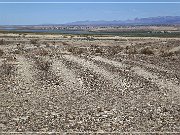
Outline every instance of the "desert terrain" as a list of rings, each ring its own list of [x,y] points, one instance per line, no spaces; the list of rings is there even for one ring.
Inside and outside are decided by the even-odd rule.
[[[42,34],[24,33],[20,34],[14,33],[0,33],[0,133],[5,134],[12,132],[18,132],[15,134],[26,132],[59,132],[71,134],[76,133],[115,133],[132,132],[176,133],[180,132],[180,38],[138,37],[125,37],[105,35],[101,36],[95,35],[68,35]]]

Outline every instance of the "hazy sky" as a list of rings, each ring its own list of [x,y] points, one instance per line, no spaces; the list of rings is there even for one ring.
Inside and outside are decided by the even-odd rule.
[[[180,4],[0,4],[0,25],[8,25],[15,24],[13,25],[22,24],[59,24],[76,21],[89,20],[122,20],[145,17],[162,16],[180,16]],[[27,1],[31,2],[35,1],[35,2],[39,1],[40,2],[45,1],[43,2],[62,1],[68,2],[82,1],[86,2],[89,1],[110,2],[115,1],[113,2],[120,1],[118,2],[125,1],[146,1],[144,2],[150,1],[169,2],[166,0],[0,0],[0,2],[18,2],[16,1],[23,2],[27,2]],[[180,0],[173,0],[179,2]]]

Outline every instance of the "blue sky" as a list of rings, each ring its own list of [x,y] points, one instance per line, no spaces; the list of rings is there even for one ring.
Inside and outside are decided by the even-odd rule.
[[[137,17],[139,18],[143,17],[164,16],[180,16],[180,4],[0,4],[0,25],[11,25],[44,24],[59,24],[76,21],[91,20],[120,20],[133,19]],[[0,2],[13,2],[20,1],[24,2],[31,1],[29,2],[37,1],[41,2],[43,1],[47,2],[56,1],[63,1],[61,0],[0,0]],[[92,1],[100,1],[98,2],[105,1],[110,2],[114,1],[114,2],[118,1],[120,2],[124,0],[67,0],[65,0],[71,2],[78,1],[85,1],[83,2]],[[127,1],[142,1],[146,2],[149,1],[153,2],[157,2],[157,0],[126,0]],[[160,2],[165,1],[163,2],[168,2],[168,0],[158,0]],[[179,2],[180,0],[173,0]]]

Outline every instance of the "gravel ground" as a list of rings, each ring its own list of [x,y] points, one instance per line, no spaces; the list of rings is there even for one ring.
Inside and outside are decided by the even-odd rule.
[[[156,38],[152,39],[144,38],[140,39],[136,38],[129,38],[128,42],[117,40],[113,40],[108,37],[107,39],[91,41],[85,40],[85,37],[76,39],[69,39],[55,35],[38,36],[29,34],[24,37],[11,34],[12,35],[0,34],[6,42],[0,46],[0,134],[12,134],[9,132],[17,132],[12,135],[27,134],[48,134],[56,134],[54,132],[59,132],[57,134],[111,134],[116,134],[120,133],[129,134],[180,134],[180,45],[180,39],[160,39]],[[34,38],[38,39],[36,44],[31,42]]]

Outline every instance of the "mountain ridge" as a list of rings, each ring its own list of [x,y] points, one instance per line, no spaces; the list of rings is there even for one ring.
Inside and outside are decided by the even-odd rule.
[[[103,20],[97,21],[88,21],[90,20],[84,21],[79,21],[67,23],[64,25],[165,25],[180,24],[180,16],[157,16],[159,17],[154,17],[140,18],[136,18],[129,20],[131,19],[126,20],[122,21],[124,20],[119,20],[107,21]]]

